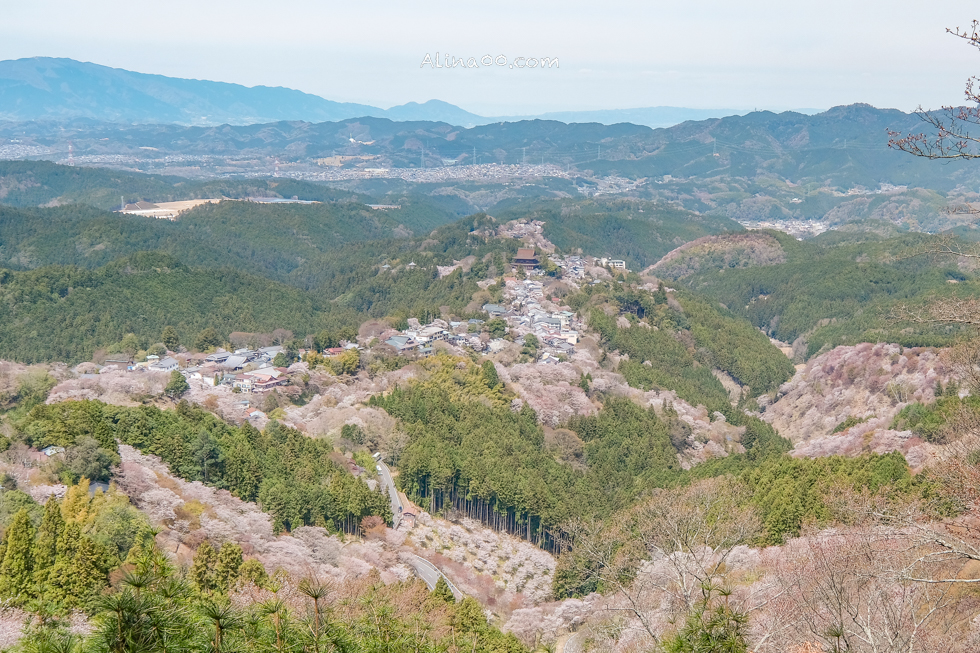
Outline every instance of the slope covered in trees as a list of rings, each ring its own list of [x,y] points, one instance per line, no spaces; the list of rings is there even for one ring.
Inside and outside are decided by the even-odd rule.
[[[445,650],[449,643],[488,653],[519,653],[525,650],[518,640],[489,625],[480,605],[470,597],[457,603],[450,593],[430,592],[420,580],[382,583],[378,572],[346,574],[342,580],[295,576],[282,569],[268,569],[233,541],[200,543],[186,569],[158,548],[150,522],[117,487],[90,493],[88,480],[83,478],[60,500],[52,495],[42,507],[24,492],[8,488],[0,495],[0,597],[8,607],[43,616],[42,622],[24,631],[24,650],[168,650],[176,646],[188,651],[343,650],[380,650],[394,639],[406,646]],[[18,414],[10,432],[18,444],[65,446],[69,454],[88,442],[114,453],[119,441],[160,456],[177,476],[227,490],[243,499],[260,501],[276,531],[317,524],[333,531],[357,531],[366,515],[381,524],[392,519],[388,498],[348,472],[345,461],[326,440],[316,440],[272,422],[262,433],[250,426],[234,427],[185,402],[168,412],[153,407],[123,408],[91,400],[36,405],[26,415]],[[69,634],[69,612],[84,611],[88,624],[84,635]]]
[[[959,265],[952,257],[912,256],[928,246],[929,236],[913,235],[885,239],[869,234],[829,233],[786,250],[786,262],[749,267],[703,269],[682,279],[685,285],[718,301],[774,337],[787,342],[803,337],[807,344],[807,357],[833,346],[863,342],[894,342],[907,346],[939,346],[950,343],[949,327],[913,326],[890,318],[894,308],[904,304],[914,307],[937,297],[967,297],[976,295],[976,277],[970,266]]]
[[[494,208],[495,215],[503,221],[521,218],[545,221],[544,234],[560,250],[573,253],[579,250],[594,256],[625,260],[631,269],[639,269],[652,264],[680,244],[707,235],[743,229],[735,221],[719,216],[701,215],[661,203],[623,199],[595,199],[537,199],[499,205]]]
[[[154,407],[123,408],[92,401],[80,401],[38,406],[25,417],[20,426],[24,441],[35,447],[70,446],[83,437],[93,437],[106,449],[116,450],[116,440],[160,457],[177,476],[223,489],[246,501],[258,501],[272,517],[275,530],[294,529],[304,525],[324,526],[332,530],[355,531],[364,516],[377,515],[390,522],[392,516],[388,499],[351,475],[333,455],[333,446],[326,441],[313,439],[273,421],[262,433],[247,423],[240,428],[229,425],[202,409],[182,403],[174,411],[162,411]]]
[[[580,464],[571,465],[548,446],[544,431],[527,405],[515,412],[508,407],[506,391],[480,365],[439,357],[427,364],[428,375],[406,387],[373,397],[370,403],[398,418],[410,441],[396,460],[399,486],[425,510],[455,512],[529,540],[555,552],[566,551],[569,543],[564,533],[569,524],[586,521],[609,525],[609,537],[617,536],[614,527],[655,489],[680,487],[701,479],[728,476],[741,479],[749,488],[743,500],[762,516],[759,543],[775,544],[799,532],[804,523],[831,523],[833,519],[826,492],[837,485],[875,490],[886,485],[906,496],[917,491],[901,454],[866,455],[859,458],[793,459],[785,454],[791,445],[760,419],[740,414],[745,453],[733,453],[684,470],[679,463],[674,437],[686,427],[668,405],[646,409],[627,399],[608,396],[597,415],[573,418],[562,426],[579,439],[583,451]],[[586,594],[591,590],[573,545],[560,567],[565,575],[555,583],[558,596]]]
[[[0,264],[12,268],[34,268],[51,264],[97,267],[122,256],[146,250],[165,251],[193,265],[210,267],[231,266],[284,281],[307,282],[306,276],[298,268],[338,250],[359,241],[405,239],[408,247],[419,243],[406,237],[417,231],[423,237],[436,228],[457,219],[454,214],[425,205],[409,204],[398,210],[376,211],[358,203],[286,204],[261,204],[237,201],[203,205],[182,214],[178,222],[107,212],[80,205],[51,208],[16,209],[0,205]]]
[[[226,332],[251,325],[256,329],[290,328],[299,333],[313,332],[318,322],[316,304],[300,290],[230,269],[204,271],[187,268],[171,257],[148,252],[135,255],[96,270],[54,266],[25,272],[0,271],[0,318],[6,326],[0,336],[0,357],[29,362],[58,360],[72,363],[89,359],[95,349],[110,346],[132,332],[139,341],[157,342],[164,326],[174,324],[183,342],[192,342],[197,333],[210,326]]]
[[[350,201],[359,198],[356,194],[316,184],[287,179],[264,179],[193,181],[181,177],[133,173],[103,168],[65,166],[45,161],[6,161],[0,161],[0,203],[18,207],[36,207],[49,204],[81,203],[102,209],[119,209],[121,198],[128,202],[144,201],[165,202],[181,200],[215,198],[279,197],[318,201]]]
[[[0,336],[0,356],[13,360],[78,362],[89,358],[96,349],[118,344],[125,335],[133,332],[142,349],[158,341],[164,326],[175,326],[180,342],[192,343],[200,331],[212,326],[222,338],[232,331],[254,332],[287,329],[300,338],[326,329],[355,328],[367,318],[391,317],[394,324],[412,316],[428,321],[439,314],[438,307],[444,306],[461,315],[493,263],[501,270],[517,247],[516,241],[494,239],[473,232],[493,224],[487,216],[477,216],[439,228],[427,238],[374,240],[337,248],[292,269],[273,269],[282,262],[275,248],[263,250],[268,266],[247,264],[254,253],[256,262],[264,259],[244,242],[236,257],[225,252],[213,262],[229,266],[216,268],[188,267],[184,262],[200,262],[190,238],[172,247],[188,257],[182,260],[157,252],[140,252],[93,270],[69,266],[53,266],[27,271],[0,270],[0,294],[5,298],[0,313],[8,327]],[[436,267],[468,256],[477,258],[468,270],[459,269],[441,278]],[[264,277],[278,277],[309,290],[305,291]],[[59,256],[60,249],[51,247],[51,257]],[[289,248],[289,239],[283,239],[280,247]],[[151,238],[147,244],[161,243]]]
[[[731,417],[733,413],[728,392],[713,373],[713,369],[724,371],[744,387],[743,396],[747,398],[773,390],[792,376],[794,369],[789,360],[769,342],[768,338],[742,319],[688,292],[667,293],[663,286],[653,293],[624,282],[613,282],[609,284],[589,286],[568,301],[588,314],[590,327],[599,333],[606,347],[627,356],[618,366],[630,385],[646,390],[670,389],[693,405],[700,403]]]

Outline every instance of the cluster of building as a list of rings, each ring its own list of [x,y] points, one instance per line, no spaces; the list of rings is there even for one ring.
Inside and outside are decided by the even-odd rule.
[[[627,271],[625,260],[611,259],[603,257],[595,260],[600,267],[610,267],[616,270]]]
[[[47,147],[21,143],[21,140],[11,140],[6,144],[0,144],[0,160],[9,160],[26,159],[30,157],[40,157],[49,156],[54,153],[51,148]],[[63,161],[67,163],[67,158]]]
[[[268,392],[279,386],[288,384],[289,380],[284,367],[274,367],[273,362],[277,354],[283,351],[283,346],[271,346],[257,349],[242,348],[231,352],[220,350],[207,356],[201,365],[187,367],[182,372],[189,380],[194,379],[217,385],[229,385],[241,392]]]
[[[782,231],[794,237],[798,240],[802,240],[806,237],[812,237],[828,231],[831,227],[829,221],[794,219],[789,220],[739,220],[739,224],[748,230],[757,230],[762,229]]]
[[[562,271],[563,278],[580,279],[584,279],[586,263],[582,256],[566,256],[568,257],[552,258],[555,263]]]
[[[274,367],[273,362],[277,354],[284,350],[280,345],[255,349],[241,349],[231,352],[220,349],[202,360],[192,361],[182,369],[178,360],[170,356],[161,357],[154,355],[147,356],[147,360],[142,362],[134,362],[131,357],[118,357],[105,360],[105,366],[125,367],[128,371],[169,372],[177,370],[188,380],[197,380],[217,386],[225,385],[247,393],[268,392],[279,386],[288,385],[289,381],[285,367]]]
[[[552,164],[481,164],[459,165],[454,160],[452,164],[446,163],[441,166],[412,168],[386,168],[374,167],[336,168],[328,170],[317,170],[300,166],[292,166],[281,174],[286,177],[311,181],[336,181],[369,178],[397,178],[405,181],[427,183],[453,181],[494,181],[521,178],[553,177],[570,178],[570,174],[563,167]]]
[[[634,180],[617,176],[608,176],[604,177],[597,177],[592,180],[595,183],[576,186],[581,194],[591,197],[606,194],[615,194],[632,192],[637,190],[646,183],[646,179],[638,179]]]
[[[540,268],[541,261],[534,248],[521,247],[511,262],[513,267],[523,269],[526,278],[504,277],[504,303],[485,303],[482,308],[490,319],[499,318],[505,321],[512,341],[522,344],[527,335],[535,336],[539,344],[539,362],[557,362],[560,357],[569,357],[574,353],[580,331],[584,326],[572,311],[554,311],[554,305],[560,303],[559,298],[546,298],[544,291],[547,279]],[[483,320],[476,319],[460,322],[437,320],[423,326],[415,320],[409,320],[409,327],[402,331],[389,330],[380,338],[397,352],[427,356],[432,354],[434,342],[442,341],[454,346],[480,352],[494,353],[506,347],[509,341],[502,338],[490,338],[483,330]],[[596,266],[627,272],[625,260],[571,255],[549,257],[562,271],[562,277],[569,280],[586,280],[588,267]],[[543,223],[534,221],[506,225],[504,236],[519,237],[540,235]]]
[[[570,311],[549,311],[543,305],[544,299],[544,283],[535,279],[519,280],[515,278],[506,278],[504,295],[508,301],[507,305],[498,305],[488,304],[483,307],[489,314],[506,320],[515,338],[522,338],[529,334],[534,335],[543,346],[542,361],[549,362],[556,360],[556,356],[569,356],[574,353],[574,345],[578,343],[579,330],[582,326],[575,314]]]
[[[104,366],[109,367],[114,367],[131,371],[170,372],[179,369],[179,362],[172,357],[168,356],[161,357],[152,354],[147,356],[145,361],[135,362],[132,357],[122,355],[118,355],[108,358],[104,361]]]
[[[383,334],[384,343],[391,346],[400,354],[413,353],[426,357],[432,354],[434,342],[442,341],[454,346],[480,352],[488,350],[490,343],[481,338],[480,330],[484,321],[477,319],[471,319],[467,321],[448,321],[437,319],[423,326],[416,319],[410,319],[408,328],[401,331],[392,330]]]
[[[498,304],[488,303],[481,307],[489,319],[500,318],[506,322],[512,340],[522,345],[525,335],[533,334],[541,345],[541,362],[557,362],[559,356],[567,357],[574,353],[574,347],[578,340],[581,324],[573,312],[567,311],[550,311],[544,308],[544,284],[535,278],[523,280],[509,277],[505,279],[505,303]],[[401,354],[412,354],[424,357],[431,355],[435,343],[441,341],[453,346],[478,352],[496,353],[510,344],[506,338],[490,338],[483,330],[484,320],[447,321],[438,318],[425,326],[411,318],[408,328],[400,331],[392,330],[381,335],[382,341]]]

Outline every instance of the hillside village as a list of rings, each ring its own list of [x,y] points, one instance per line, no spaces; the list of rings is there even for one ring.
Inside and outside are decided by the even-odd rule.
[[[488,302],[476,308],[484,317],[458,320],[436,318],[425,325],[410,317],[404,329],[385,329],[373,335],[340,341],[339,346],[320,349],[302,348],[289,353],[283,345],[227,350],[220,348],[206,354],[168,352],[162,356],[149,354],[141,362],[111,354],[82,378],[95,378],[92,372],[124,370],[131,373],[179,371],[187,381],[211,386],[218,392],[242,394],[235,404],[252,419],[264,419],[265,415],[254,407],[262,402],[254,397],[293,385],[299,372],[290,368],[291,360],[309,361],[317,355],[330,362],[352,351],[358,356],[397,356],[413,360],[426,358],[441,350],[458,356],[466,353],[494,355],[516,346],[531,363],[554,365],[570,359],[576,352],[575,346],[587,328],[581,317],[561,303],[561,298],[545,292],[559,285],[562,296],[576,291],[584,284],[596,284],[614,274],[628,272],[623,261],[577,255],[560,256],[545,253],[555,249],[542,235],[541,221],[518,221],[500,228],[501,237],[535,242],[540,246],[520,248],[511,263],[516,274],[502,276],[499,303]],[[479,285],[485,289],[495,284],[497,280],[489,279]],[[440,274],[447,274],[459,264],[440,269]]]

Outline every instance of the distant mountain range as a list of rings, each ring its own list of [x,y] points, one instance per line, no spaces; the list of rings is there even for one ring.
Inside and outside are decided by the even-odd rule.
[[[666,127],[690,120],[701,120],[747,113],[732,109],[715,110],[660,107],[618,110],[557,112],[531,116],[480,116],[443,101],[433,100],[420,104],[412,102],[387,109],[362,104],[337,102],[293,89],[266,86],[248,87],[230,83],[176,78],[140,73],[62,58],[35,57],[15,60],[0,61],[0,121],[60,120],[82,118],[113,122],[210,126],[225,124],[239,125],[298,120],[315,123],[346,120],[361,117],[376,117],[399,121],[431,121],[469,127],[504,121],[543,119],[565,122],[630,123],[652,127]]]
[[[70,140],[76,160],[83,165],[114,165],[135,171],[186,174],[181,166],[191,166],[192,177],[271,175],[270,162],[278,160],[301,178],[312,180],[334,179],[341,170],[407,168],[445,169],[472,164],[549,164],[586,177],[616,176],[675,184],[682,180],[781,179],[794,184],[829,185],[847,190],[860,185],[875,190],[881,183],[946,190],[978,187],[980,168],[965,161],[940,164],[889,149],[888,132],[919,132],[923,124],[917,115],[860,104],[833,108],[820,114],[753,112],[747,115],[686,122],[661,130],[633,124],[566,123],[550,120],[499,122],[467,128],[437,121],[396,121],[386,118],[366,117],[328,122],[283,121],[237,126],[192,126],[173,124],[124,124],[86,119],[0,122],[0,157],[13,159],[42,158],[66,162]],[[762,184],[746,196],[731,190],[731,201],[740,201],[766,189]],[[693,186],[680,195],[694,193]]]

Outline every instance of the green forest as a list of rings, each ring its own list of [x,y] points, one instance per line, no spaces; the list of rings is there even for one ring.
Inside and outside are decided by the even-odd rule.
[[[389,523],[392,518],[388,498],[351,476],[340,457],[327,442],[309,437],[273,421],[262,433],[247,423],[235,428],[201,408],[181,402],[175,410],[161,410],[155,407],[123,408],[88,400],[36,406],[24,419],[20,430],[26,443],[39,449],[52,445],[66,447],[74,445],[83,437],[92,437],[106,450],[116,450],[116,440],[159,457],[180,477],[229,491],[245,501],[257,501],[272,517],[275,532],[307,525],[322,526],[334,531],[355,532],[364,516],[377,515]]]
[[[580,199],[574,200],[532,199],[495,207],[496,216],[502,221],[517,219],[539,220],[545,222],[544,235],[561,251],[570,253],[583,252],[593,256],[625,260],[630,269],[641,269],[653,264],[680,244],[708,235],[743,230],[737,222],[720,216],[701,215],[661,203],[626,199]]]
[[[957,266],[955,258],[914,255],[928,245],[929,236],[910,235],[887,239],[870,234],[828,233],[787,249],[787,262],[773,265],[731,269],[704,269],[684,279],[684,285],[729,307],[733,313],[780,340],[791,343],[801,336],[807,341],[807,357],[839,345],[866,342],[893,342],[907,346],[942,346],[950,343],[955,331],[949,327],[911,326],[891,317],[893,309],[902,303],[917,307],[936,297],[964,298],[976,295],[976,276],[972,271]]]
[[[900,454],[870,455],[858,458],[793,459],[785,455],[792,445],[759,419],[730,411],[737,424],[745,427],[742,443],[747,452],[709,461],[685,471],[676,457],[687,428],[670,406],[644,409],[627,399],[609,397],[598,415],[573,419],[563,426],[574,433],[583,445],[582,467],[571,465],[546,444],[545,434],[529,405],[514,413],[505,403],[504,390],[482,366],[446,358],[432,362],[434,372],[426,379],[369,400],[400,420],[410,441],[397,460],[399,486],[418,503],[435,512],[454,509],[555,551],[562,551],[561,527],[574,519],[594,518],[613,523],[650,489],[681,486],[698,479],[729,475],[745,480],[751,490],[751,501],[761,509],[764,520],[763,542],[773,544],[799,532],[803,524],[831,520],[824,493],[836,484],[875,489],[885,485],[912,492],[907,464]]]
[[[328,202],[354,200],[363,196],[323,185],[288,179],[262,179],[193,181],[180,177],[125,172],[103,168],[65,166],[45,161],[21,161],[3,160],[0,164],[0,203],[18,207],[35,207],[48,204],[83,204],[105,210],[118,209],[123,198],[128,204],[139,201],[162,202],[196,199],[219,198],[276,197]]]
[[[357,653],[363,651],[432,652],[468,650],[486,653],[521,653],[527,650],[514,638],[489,625],[480,605],[470,597],[456,603],[451,592],[430,591],[419,579],[385,585],[376,572],[346,585],[341,600],[332,594],[338,587],[315,577],[293,579],[279,569],[270,574],[256,558],[244,559],[242,547],[228,541],[217,548],[206,542],[199,546],[189,569],[179,569],[157,548],[148,522],[116,489],[90,495],[87,480],[71,487],[64,499],[50,498],[43,507],[18,490],[4,492],[0,500],[3,536],[0,546],[0,594],[7,607],[27,607],[40,618],[27,629],[16,650],[33,653],[198,651],[202,653],[280,651],[331,651]],[[90,619],[91,633],[81,635],[70,631],[72,611],[83,611]],[[299,605],[286,588],[298,581]],[[234,603],[229,597],[233,591],[243,592]]]
[[[685,292],[667,293],[663,285],[654,293],[638,290],[625,283],[587,287],[583,293],[568,299],[570,303],[588,311],[590,327],[600,334],[605,346],[629,357],[618,365],[630,385],[646,390],[670,389],[693,405],[701,403],[728,416],[733,415],[729,394],[712,372],[713,367],[726,372],[746,388],[744,398],[754,397],[773,390],[793,376],[794,368],[788,359],[770,343],[768,338],[746,322],[690,293]],[[625,316],[629,323],[627,327],[617,325],[617,316]]]
[[[462,316],[492,264],[500,271],[516,249],[516,242],[493,239],[473,233],[492,223],[483,215],[442,227],[427,238],[370,241],[333,250],[290,271],[269,269],[280,259],[269,250],[269,266],[247,265],[248,251],[235,258],[212,261],[222,267],[188,266],[187,260],[200,262],[192,250],[177,248],[187,259],[160,252],[138,252],[95,269],[73,265],[54,265],[30,270],[0,269],[0,317],[7,326],[0,334],[0,357],[24,362],[59,361],[74,363],[90,359],[95,350],[112,347],[132,332],[143,349],[159,340],[162,329],[169,325],[176,329],[181,342],[190,343],[206,328],[215,328],[223,339],[232,331],[267,332],[285,328],[301,339],[324,329],[357,328],[365,319],[390,317],[395,324],[413,316],[429,321],[443,305]],[[468,271],[458,270],[440,279],[435,266],[468,256],[477,258]]]
[[[159,341],[164,326],[176,326],[182,342],[193,342],[197,334],[210,326],[225,333],[241,329],[291,329],[303,334],[316,331],[321,311],[311,297],[297,289],[231,269],[191,270],[166,254],[140,253],[95,270],[57,266],[22,272],[0,271],[0,319],[6,327],[0,333],[0,357],[24,362],[57,361],[75,363],[91,359],[96,349],[109,348],[130,333],[135,334],[142,348]]]
[[[366,516],[391,522],[390,501],[348,472],[345,458],[324,442],[271,422],[262,433],[247,424],[237,428],[184,401],[167,412],[151,406],[123,408],[90,400],[41,405],[23,392],[16,411],[8,412],[15,440],[38,448],[53,445],[67,448],[62,478],[71,483],[63,500],[53,497],[41,506],[4,476],[0,503],[0,597],[8,607],[23,607],[40,619],[26,630],[18,652],[147,651],[367,651],[520,653],[527,650],[515,638],[488,624],[481,605],[469,597],[457,602],[444,584],[431,592],[420,580],[384,584],[376,571],[340,586],[315,577],[293,578],[282,570],[268,569],[233,543],[199,545],[189,568],[179,568],[157,548],[150,523],[116,487],[90,492],[89,477],[96,477],[117,461],[117,441],[160,456],[177,476],[227,490],[244,500],[256,501],[271,515],[275,532],[316,524],[335,532],[357,532]],[[90,619],[91,633],[80,635],[70,631],[72,611],[81,611]],[[98,469],[71,481],[67,475],[81,456]]]
[[[392,211],[377,211],[358,203],[290,204],[262,204],[247,202],[223,202],[199,206],[184,213],[177,222],[101,211],[84,205],[23,209],[0,206],[0,263],[14,269],[29,269],[51,265],[74,265],[93,268],[131,254],[146,251],[164,251],[196,267],[232,267],[305,287],[315,282],[303,268],[305,262],[315,269],[337,264],[336,251],[364,241],[382,241],[374,249],[409,251],[418,248],[421,241],[408,238],[414,231],[425,237],[434,229],[455,220],[456,216],[426,207],[408,206]],[[373,257],[369,263],[379,264]]]

